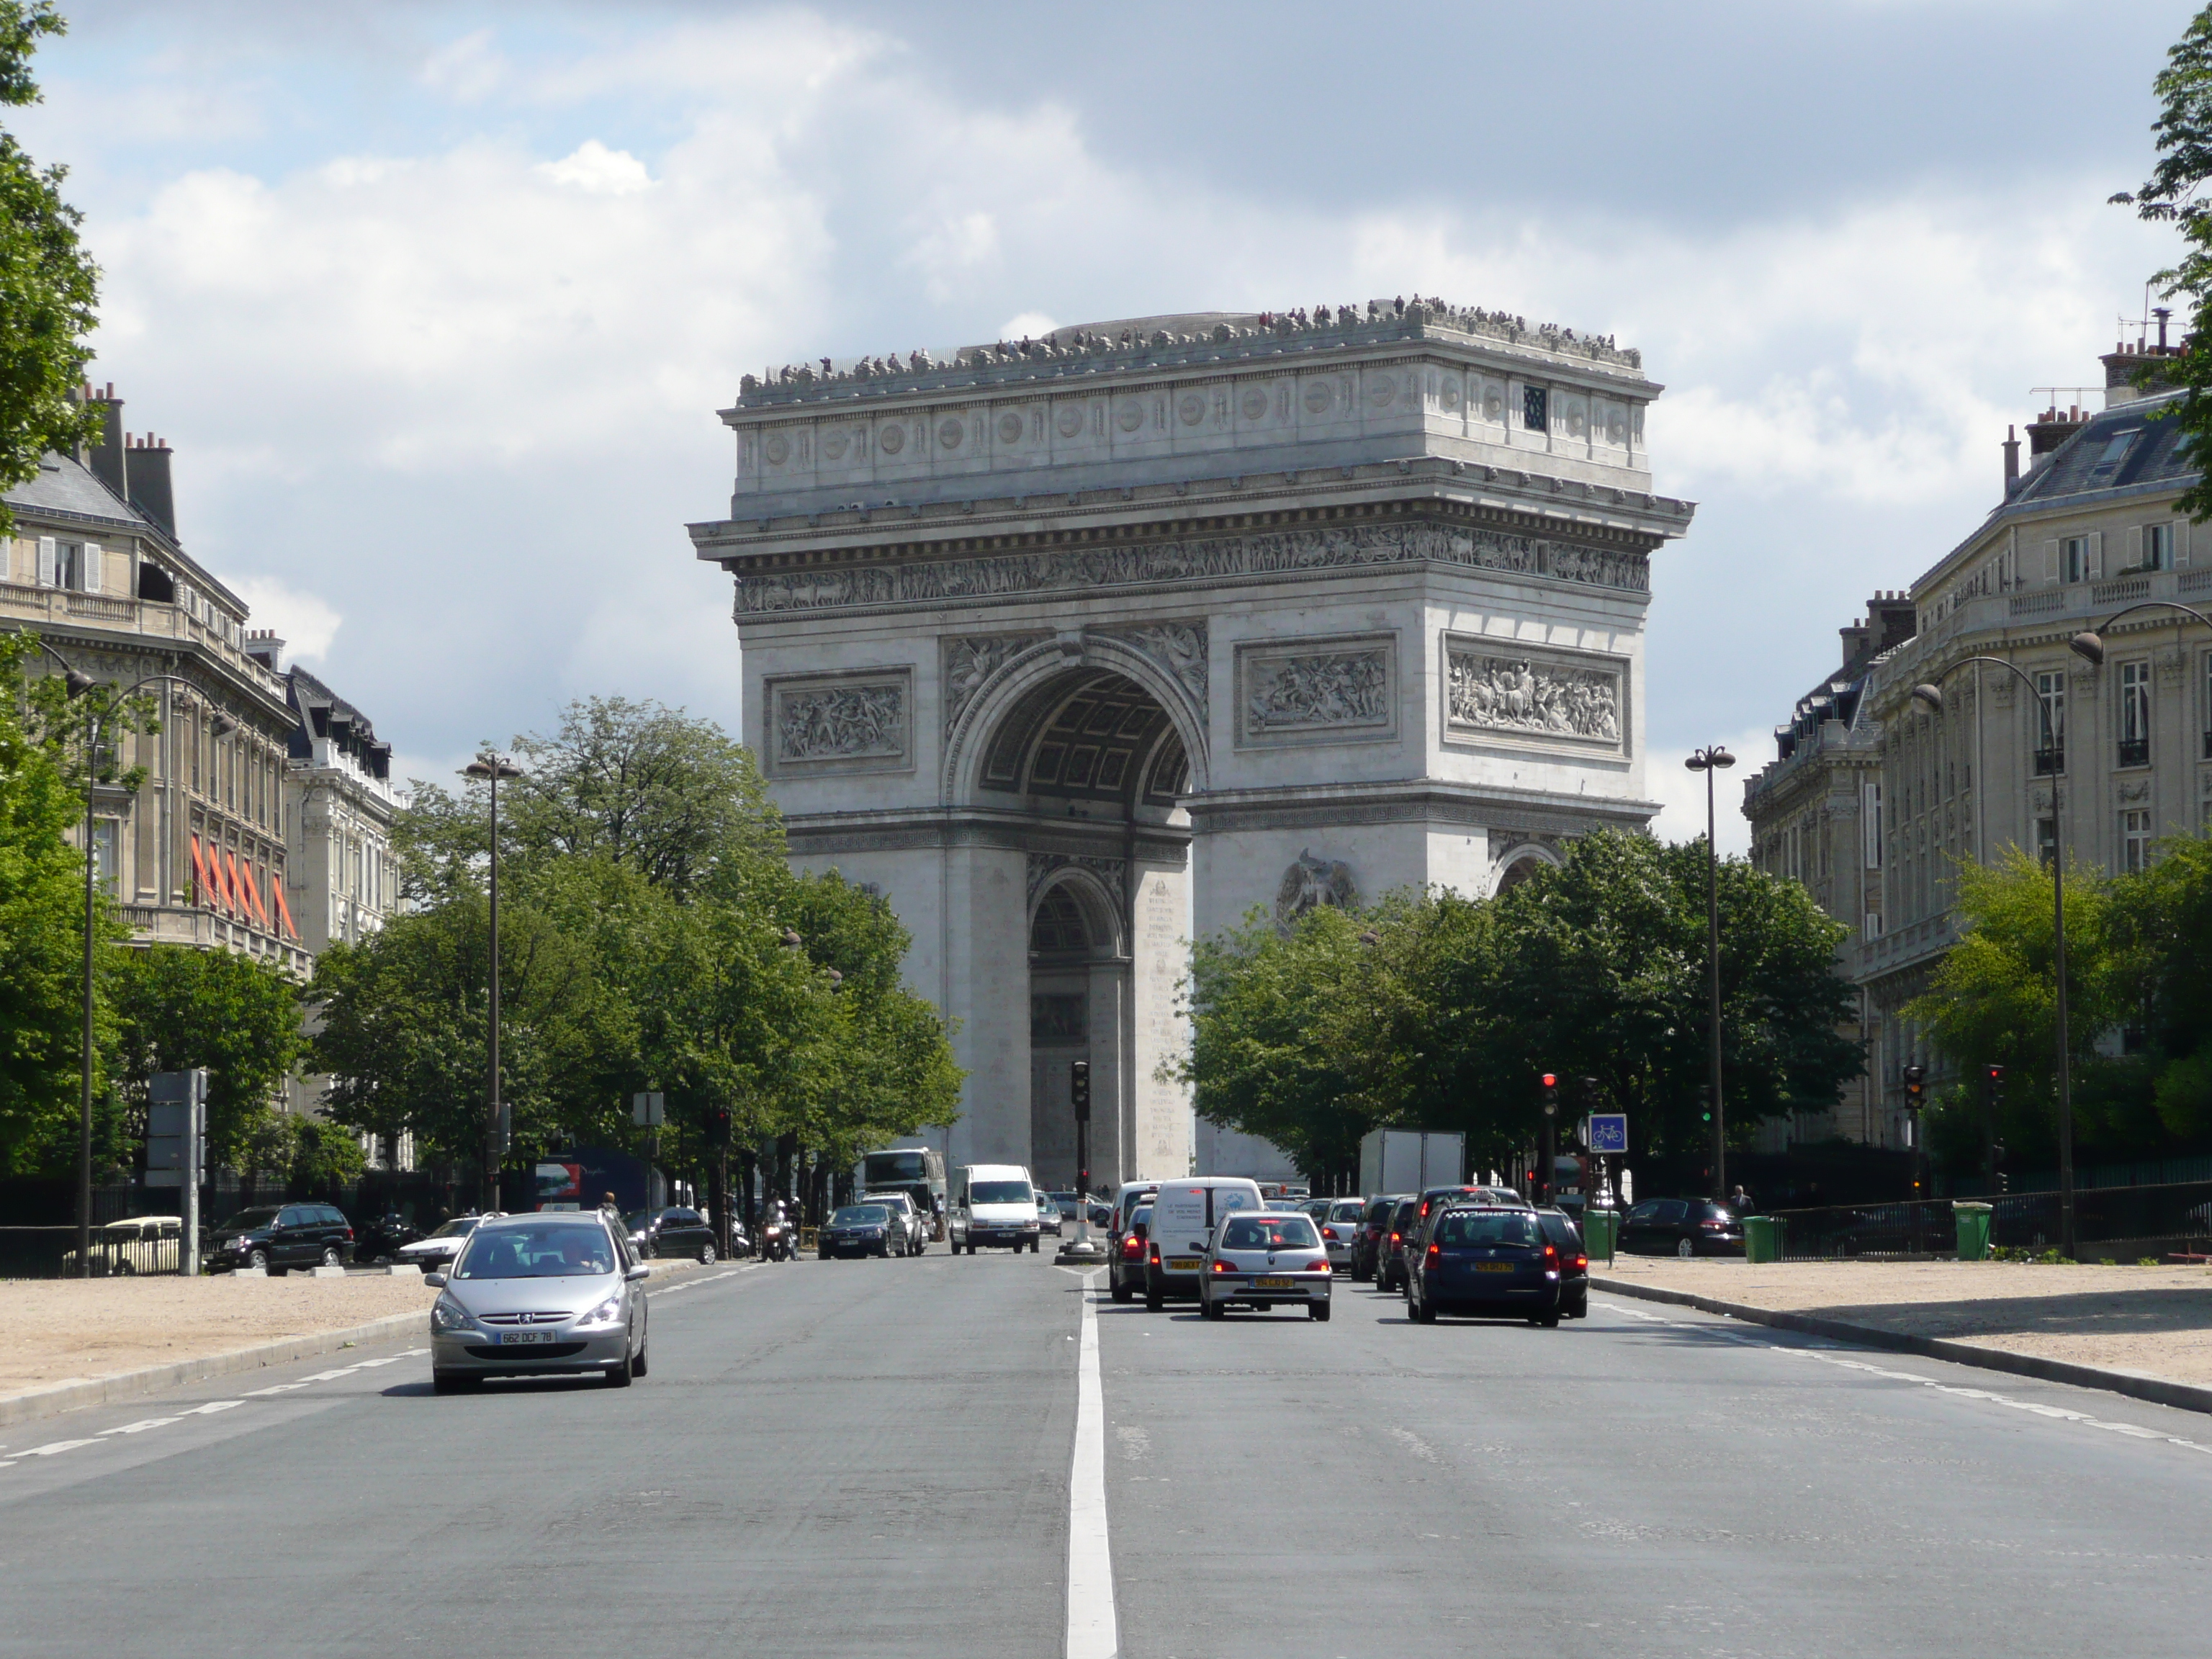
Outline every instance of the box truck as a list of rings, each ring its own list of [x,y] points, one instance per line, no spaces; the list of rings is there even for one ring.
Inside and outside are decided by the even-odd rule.
[[[1465,1142],[1462,1133],[1385,1128],[1372,1131],[1360,1142],[1359,1189],[1364,1194],[1417,1193],[1429,1187],[1460,1183],[1467,1178]]]

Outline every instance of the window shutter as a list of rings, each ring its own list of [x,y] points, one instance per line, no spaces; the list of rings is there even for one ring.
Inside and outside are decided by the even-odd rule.
[[[2189,564],[2191,521],[2185,518],[2173,522],[2172,528],[2172,539],[2174,562],[2177,569]]]
[[[2060,566],[2060,544],[2056,538],[2045,541],[2046,573],[2045,579],[2048,583],[2057,584],[2062,580],[2062,573]]]
[[[42,537],[38,539],[38,562],[35,580],[39,586],[52,586],[55,584],[58,562],[58,549],[55,538],[49,537]]]
[[[2129,564],[2132,567],[2140,568],[2143,562],[2145,538],[2144,526],[2137,526],[2129,529]]]
[[[100,593],[102,590],[103,550],[98,544],[88,542],[82,544],[80,556],[82,567],[80,581],[82,591],[88,593]]]
[[[2100,580],[2103,575],[2103,532],[2092,532],[2088,536],[2087,578],[2090,580]]]

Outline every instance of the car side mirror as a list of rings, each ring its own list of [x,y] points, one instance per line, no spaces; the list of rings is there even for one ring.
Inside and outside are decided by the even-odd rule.
[[[650,1268],[641,1264],[630,1267],[626,1270],[623,1276],[626,1282],[635,1283],[649,1279],[651,1275]]]
[[[428,1286],[434,1288],[442,1288],[448,1284],[448,1275],[442,1272],[432,1271],[423,1274],[423,1283]]]

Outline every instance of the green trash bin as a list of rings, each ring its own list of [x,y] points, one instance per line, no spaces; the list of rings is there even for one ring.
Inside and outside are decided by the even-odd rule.
[[[1954,1204],[1958,1259],[1963,1261],[1987,1260],[1989,1254],[1993,1206],[1986,1203],[1958,1201]]]
[[[1611,1261],[1615,1253],[1619,1213],[1610,1209],[1586,1211],[1583,1219],[1583,1235],[1586,1253],[1594,1262],[1600,1260]]]
[[[1743,1218],[1747,1259],[1751,1263],[1775,1262],[1781,1260],[1786,1223],[1782,1218],[1756,1216]]]

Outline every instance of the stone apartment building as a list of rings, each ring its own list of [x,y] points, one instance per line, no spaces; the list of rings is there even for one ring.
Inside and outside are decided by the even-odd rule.
[[[2212,815],[2212,629],[2157,601],[2212,607],[2212,544],[2173,506],[2197,474],[2181,456],[2176,426],[2158,417],[2176,394],[2134,384],[2172,351],[2140,345],[2106,356],[2105,408],[2053,404],[2028,426],[2029,467],[2017,469],[2018,444],[2008,438],[2003,496],[1982,523],[1912,583],[1911,636],[1880,650],[1869,665],[1832,751],[1825,720],[1816,753],[1858,768],[1857,839],[1878,879],[1863,897],[1847,885],[1813,886],[1829,912],[1855,929],[1844,957],[1864,1006],[1872,1109],[1842,1132],[1887,1146],[1905,1142],[1901,1068],[1917,1060],[1940,1076],[1942,1061],[1903,1012],[1956,938],[1950,872],[1958,860],[1993,861],[2016,847],[2048,857],[2061,831],[2069,857],[2113,872],[2141,866],[2162,836],[2204,831]],[[1745,805],[1761,867],[1802,877],[1792,837],[1805,809],[1800,708],[1777,761],[1747,782]],[[2103,635],[2106,661],[2096,666],[2069,648],[2084,629]],[[1941,712],[1912,697],[1921,684],[1941,685]],[[1981,654],[2016,667],[2033,689],[2005,670],[1966,660]],[[1849,797],[1832,786],[1826,797],[1840,817]]]

